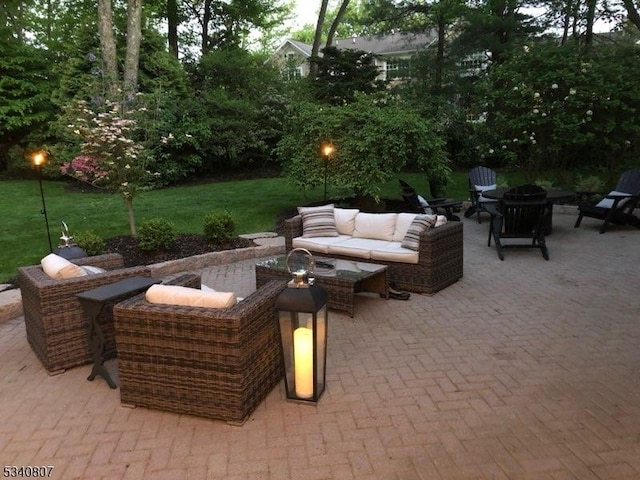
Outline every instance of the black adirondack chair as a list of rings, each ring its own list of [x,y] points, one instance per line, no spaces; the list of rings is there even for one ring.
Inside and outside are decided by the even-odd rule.
[[[461,208],[462,202],[451,200],[444,198],[435,198],[427,199],[419,196],[413,187],[402,179],[398,179],[402,190],[401,194],[410,212],[433,214],[442,214],[446,216],[448,220],[460,220],[453,212]]]
[[[539,248],[545,260],[550,260],[544,233],[545,217],[548,213],[549,205],[546,198],[546,191],[542,188],[535,185],[526,184],[513,188],[504,194],[503,199],[493,204],[485,205],[486,210],[491,216],[488,241],[488,246],[491,246],[491,241],[493,237],[500,260],[504,260],[503,248]],[[530,239],[532,242],[522,243],[504,243],[504,239]]]
[[[487,199],[482,196],[482,191],[496,188],[497,177],[496,172],[489,168],[482,166],[477,166],[470,170],[468,177],[468,182],[471,204],[470,208],[465,211],[465,217],[470,218],[475,214],[477,214],[478,223],[482,223],[480,213],[487,212],[486,205],[492,203],[496,203],[496,200]]]
[[[619,225],[630,225],[640,229],[640,218],[634,214],[634,209],[639,205],[640,199],[640,168],[636,168],[622,173],[614,190],[609,193],[596,203],[590,201],[594,194],[591,192],[578,192],[578,194],[587,195],[587,200],[578,206],[578,217],[574,226],[576,228],[580,226],[583,217],[588,217],[604,221],[603,222],[598,233],[605,233],[607,228],[611,223]]]

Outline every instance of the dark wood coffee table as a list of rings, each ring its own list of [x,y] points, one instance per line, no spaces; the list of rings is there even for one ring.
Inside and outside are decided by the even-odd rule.
[[[316,267],[311,277],[315,278],[315,283],[327,289],[329,299],[328,308],[348,312],[352,318],[354,314],[354,299],[355,293],[362,292],[380,293],[384,298],[389,298],[389,288],[387,272],[387,266],[353,260],[346,260],[321,257],[315,257]],[[292,277],[287,268],[287,256],[280,256],[257,263],[255,268],[256,280],[256,287],[258,288],[273,279],[287,281]]]

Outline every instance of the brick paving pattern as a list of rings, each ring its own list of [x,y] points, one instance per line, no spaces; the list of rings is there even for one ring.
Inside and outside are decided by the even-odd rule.
[[[286,403],[281,382],[241,428],[210,420],[120,405],[119,390],[111,390],[101,378],[88,383],[89,364],[49,377],[28,346],[22,317],[0,323],[0,466],[54,465],[52,479],[268,479],[317,480],[580,479],[640,479],[640,231],[617,227],[598,235],[596,222],[585,219],[580,229],[573,229],[574,215],[555,215],[553,234],[548,238],[551,260],[546,262],[537,250],[506,251],[504,263],[486,243],[488,224],[465,219],[465,278],[433,296],[413,294],[409,301],[384,300],[370,293],[357,296],[355,318],[331,311],[326,392],[317,406]],[[253,266],[255,259],[203,270],[203,282],[216,289],[233,289],[242,296],[255,289]]]

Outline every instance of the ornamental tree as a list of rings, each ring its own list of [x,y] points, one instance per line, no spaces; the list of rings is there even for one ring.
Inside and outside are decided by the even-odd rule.
[[[81,155],[69,162],[62,165],[61,171],[78,179],[109,191],[118,192],[122,197],[127,209],[131,235],[136,237],[136,230],[133,201],[137,194],[148,185],[153,175],[146,169],[147,158],[144,148],[135,138],[137,123],[134,117],[136,110],[124,109],[121,104],[107,100],[93,104],[81,100],[74,105],[69,116],[75,120],[66,126],[81,139]]]

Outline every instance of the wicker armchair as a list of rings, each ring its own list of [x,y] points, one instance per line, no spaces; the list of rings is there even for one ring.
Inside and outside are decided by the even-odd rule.
[[[139,267],[123,268],[123,257],[117,253],[72,260],[79,265],[88,265],[104,268],[108,272],[67,279],[53,279],[44,273],[40,265],[20,267],[18,273],[18,280],[21,292],[27,338],[34,352],[50,374],[56,374],[74,366],[90,363],[92,359],[88,341],[88,323],[76,294],[97,287],[135,276],[151,276],[149,267]],[[115,346],[111,309],[106,309],[101,318],[107,341],[107,347]]]
[[[142,294],[117,304],[114,310],[121,396],[122,404],[137,406],[222,420],[232,424],[242,424],[283,376],[275,302],[278,295],[286,287],[286,282],[271,281],[232,307],[224,309],[153,304],[146,301]],[[170,283],[193,287],[200,286],[200,276],[189,275]]]

